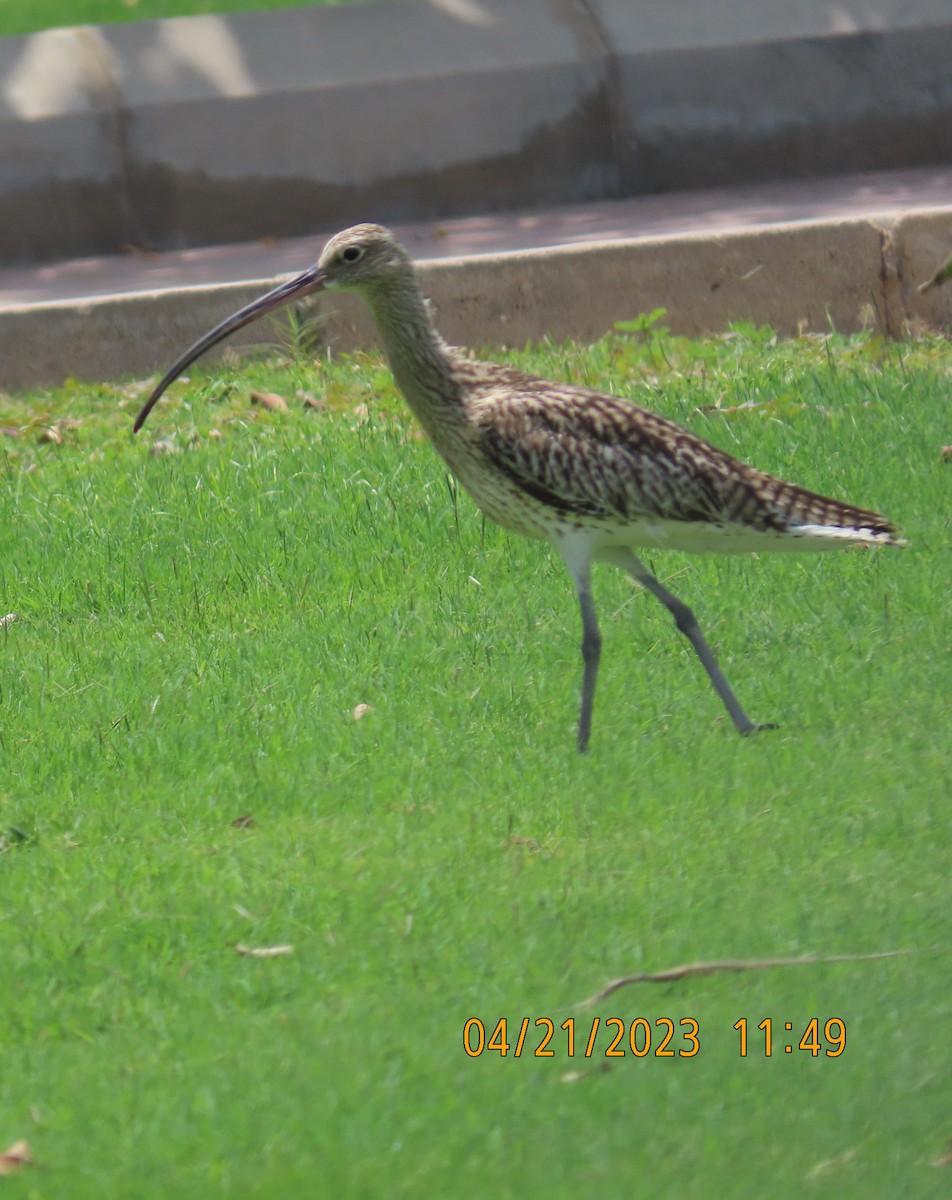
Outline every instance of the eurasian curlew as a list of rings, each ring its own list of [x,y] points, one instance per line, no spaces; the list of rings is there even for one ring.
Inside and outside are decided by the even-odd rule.
[[[397,384],[432,443],[482,511],[504,527],[553,544],[575,582],[581,614],[583,675],[577,737],[580,751],[588,746],[601,644],[590,580],[592,561],[607,561],[626,571],[670,611],[679,630],[688,638],[740,734],[767,727],[753,724],[731,690],[690,609],[666,589],[643,565],[634,548],[719,552],[820,550],[858,544],[900,544],[894,526],[881,515],[810,492],[750,467],[665,418],[624,399],[583,387],[545,381],[504,365],[473,360],[446,344],[435,329],[409,255],[386,228],[364,223],[336,235],[327,244],[317,264],[224,320],[187,350],[155,387],[135,422],[136,432],[168,385],[202,353],[244,325],[288,302],[325,288],[359,292],[371,310]]]

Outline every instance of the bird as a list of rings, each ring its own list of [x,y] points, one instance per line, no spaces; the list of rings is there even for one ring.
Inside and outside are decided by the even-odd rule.
[[[354,291],[368,305],[398,388],[439,455],[485,515],[508,530],[549,543],[559,554],[574,584],[581,620],[582,681],[576,740],[580,752],[589,747],[602,643],[591,582],[591,564],[602,560],[626,572],[664,606],[693,649],[738,732],[745,736],[776,725],[753,723],[737,699],[688,605],[671,593],[644,565],[638,550],[675,549],[693,553],[822,550],[858,545],[902,545],[896,526],[880,514],[820,495],[750,467],[673,421],[627,399],[574,384],[548,381],[502,363],[478,360],[446,343],[436,328],[410,255],[386,227],[361,223],[330,238],[316,264],[226,318],[187,349],[155,386],[134,423],[136,433],[171,382],[204,352],[243,326],[290,302],[319,291]]]

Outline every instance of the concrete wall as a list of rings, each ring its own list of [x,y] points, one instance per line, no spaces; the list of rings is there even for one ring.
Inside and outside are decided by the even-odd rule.
[[[422,262],[419,270],[442,332],[452,343],[476,347],[523,344],[543,337],[591,339],[611,330],[614,324],[660,306],[669,310],[664,322],[679,333],[724,329],[730,321],[756,319],[786,333],[852,331],[867,327],[898,336],[909,321],[952,330],[952,284],[920,296],[917,287],[947,255],[952,241],[952,211],[947,209],[888,220],[851,219],[739,230],[717,236],[709,234],[586,244],[500,255]],[[164,291],[83,302],[33,305],[0,313],[0,387],[12,390],[61,383],[67,376],[93,381],[162,371],[203,332],[269,288],[273,281],[260,282]],[[354,296],[326,295],[317,300],[326,342],[339,351],[372,345],[376,339],[366,310]],[[209,355],[209,360],[228,348],[275,339],[265,322],[251,325]]]
[[[652,0],[390,0],[386,3],[80,28],[0,40],[0,262],[25,262],[114,250],[125,242],[164,248],[304,233],[366,219],[398,221],[842,170],[952,162],[952,6],[948,0]]]

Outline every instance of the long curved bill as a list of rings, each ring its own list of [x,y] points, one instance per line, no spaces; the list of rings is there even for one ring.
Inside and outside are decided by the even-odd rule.
[[[324,286],[326,277],[323,271],[315,265],[289,281],[279,285],[258,299],[250,303],[221,322],[192,345],[168,370],[149,396],[135,421],[133,432],[138,432],[145,422],[153,407],[168,387],[184,370],[209,349],[239,329],[270,312],[296,299],[320,290]]]

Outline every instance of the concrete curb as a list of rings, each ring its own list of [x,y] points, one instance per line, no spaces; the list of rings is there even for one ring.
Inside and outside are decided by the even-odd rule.
[[[952,161],[952,13],[947,0],[810,0],[766,5],[760,0],[691,0],[661,8],[652,0],[390,0],[386,3],[68,29],[0,40],[0,261],[43,261],[139,244],[168,248],[310,232],[369,219],[393,222],[840,171]]]
[[[916,288],[946,255],[952,242],[952,207],[932,212],[771,226],[710,234],[622,240],[419,263],[424,286],[434,303],[441,331],[452,343],[473,346],[519,345],[546,337],[592,339],[610,330],[615,323],[662,306],[668,310],[665,321],[674,331],[691,334],[722,329],[734,319],[770,324],[782,333],[852,331],[871,327],[897,337],[909,322],[952,331],[952,288],[936,289],[922,297]],[[264,280],[23,307],[0,313],[0,387],[11,390],[59,384],[67,377],[93,381],[149,374],[165,367],[202,332],[274,283]],[[340,351],[374,344],[375,338],[365,310],[353,297],[341,296],[317,301],[327,344]],[[236,347],[274,339],[265,323],[243,331],[228,343]]]

